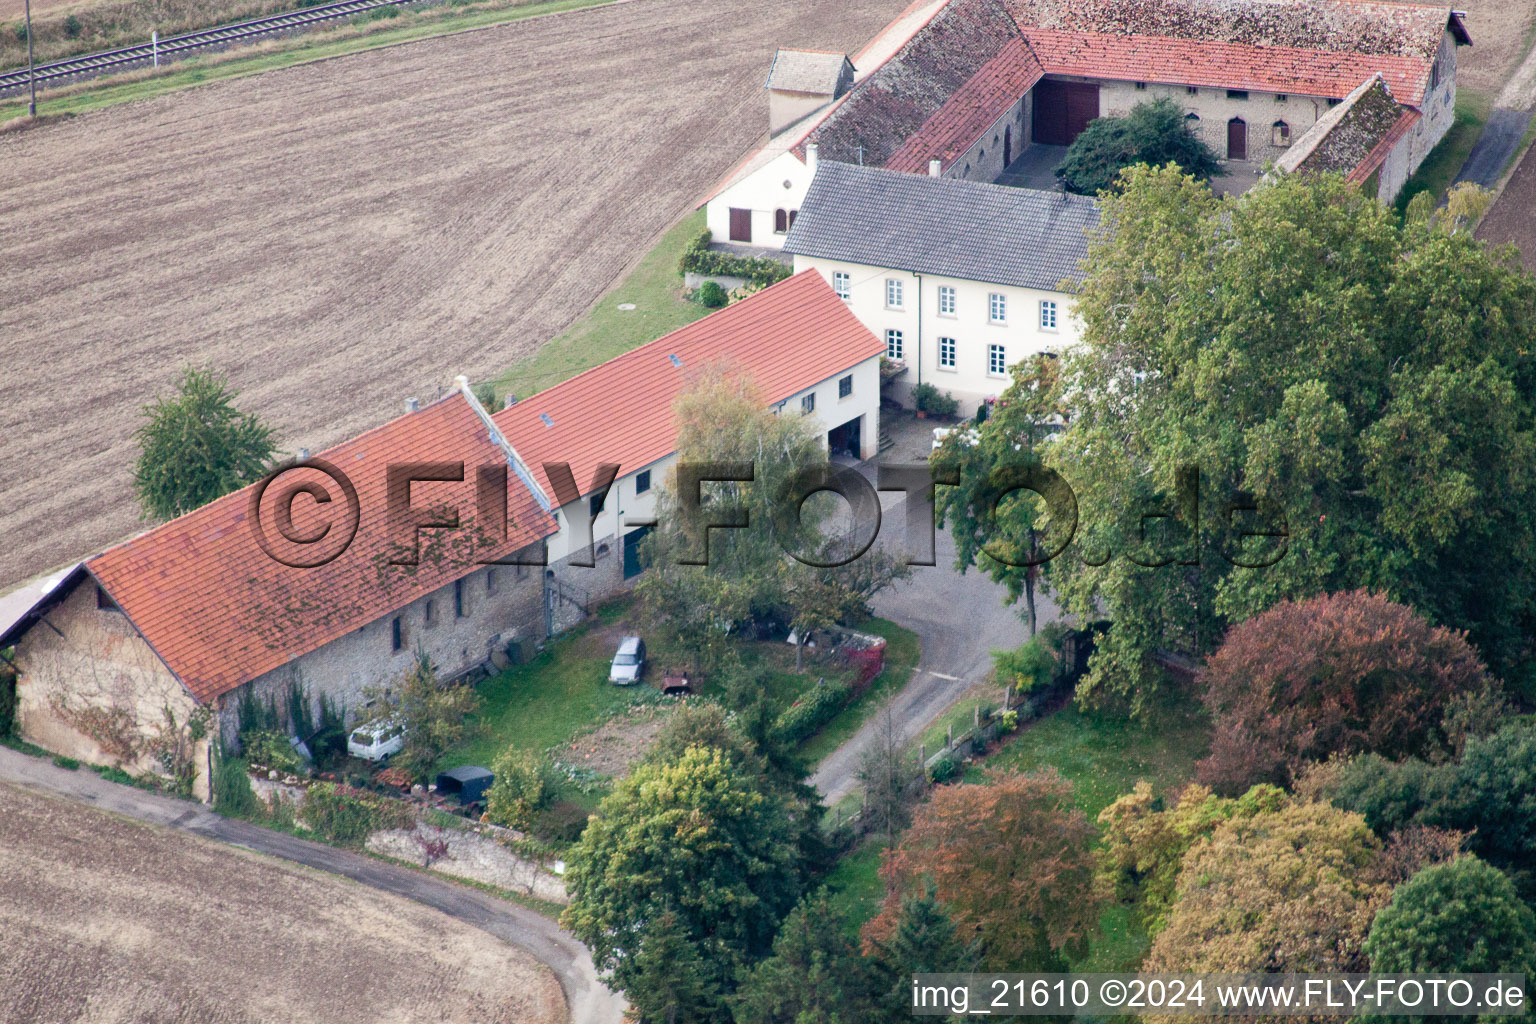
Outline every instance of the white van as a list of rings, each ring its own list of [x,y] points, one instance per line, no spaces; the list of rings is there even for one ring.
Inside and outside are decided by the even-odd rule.
[[[404,726],[395,719],[387,719],[366,724],[355,729],[348,737],[347,752],[351,756],[370,761],[381,762],[403,749]]]

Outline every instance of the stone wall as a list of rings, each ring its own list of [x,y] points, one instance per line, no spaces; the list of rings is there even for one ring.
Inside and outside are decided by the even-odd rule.
[[[478,831],[444,828],[421,823],[413,830],[392,830],[374,833],[367,840],[366,847],[371,852],[428,868],[437,872],[556,903],[567,904],[569,900],[563,880],[538,862],[520,856],[497,840],[497,834],[512,835],[505,830],[483,825]],[[428,845],[442,843],[447,850],[442,857],[429,857]],[[551,867],[564,867],[556,862]]]
[[[485,566],[466,577],[265,674],[219,699],[220,732],[226,745],[237,743],[239,702],[247,688],[261,701],[272,699],[282,708],[291,685],[301,684],[309,690],[316,715],[321,694],[345,709],[349,724],[358,720],[367,688],[400,679],[408,672],[419,648],[430,657],[441,679],[452,679],[486,662],[493,650],[504,649],[511,640],[545,637],[540,567],[536,566]],[[400,645],[394,646],[394,620],[400,620]]]

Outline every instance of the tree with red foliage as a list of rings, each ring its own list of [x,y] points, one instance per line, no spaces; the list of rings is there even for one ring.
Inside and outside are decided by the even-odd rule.
[[[1443,723],[1449,701],[1462,695],[1489,691],[1497,687],[1463,633],[1432,625],[1413,610],[1376,593],[1360,590],[1283,602],[1233,628],[1203,668],[1204,701],[1215,725],[1211,754],[1198,765],[1201,781],[1224,793],[1238,793],[1261,781],[1287,785],[1306,764],[1337,754],[1377,753],[1391,759],[1428,755],[1448,746]]]
[[[914,823],[895,850],[888,851],[881,871],[888,892],[881,912],[863,931],[867,950],[889,940],[899,918],[903,899],[931,890],[947,908],[959,934],[980,939],[982,969],[1021,971],[1061,971],[1066,965],[1063,956],[1081,956],[1099,915],[1094,859],[1090,850],[1095,830],[1073,799],[1072,787],[1052,769],[1033,773],[1001,772],[990,774],[987,783],[940,786],[914,816]]]

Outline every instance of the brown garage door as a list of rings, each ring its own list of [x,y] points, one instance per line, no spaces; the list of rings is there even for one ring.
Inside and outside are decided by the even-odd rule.
[[[1034,89],[1033,122],[1033,142],[1046,145],[1069,145],[1086,127],[1089,122],[1099,116],[1099,87],[1095,84],[1073,83],[1043,79]]]

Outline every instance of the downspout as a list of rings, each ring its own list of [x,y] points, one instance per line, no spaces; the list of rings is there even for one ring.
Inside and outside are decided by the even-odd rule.
[[[921,371],[922,361],[923,317],[923,290],[921,273],[915,271],[911,272],[917,283],[917,321],[916,344],[916,364],[917,370],[916,385],[921,385],[922,381]]]

